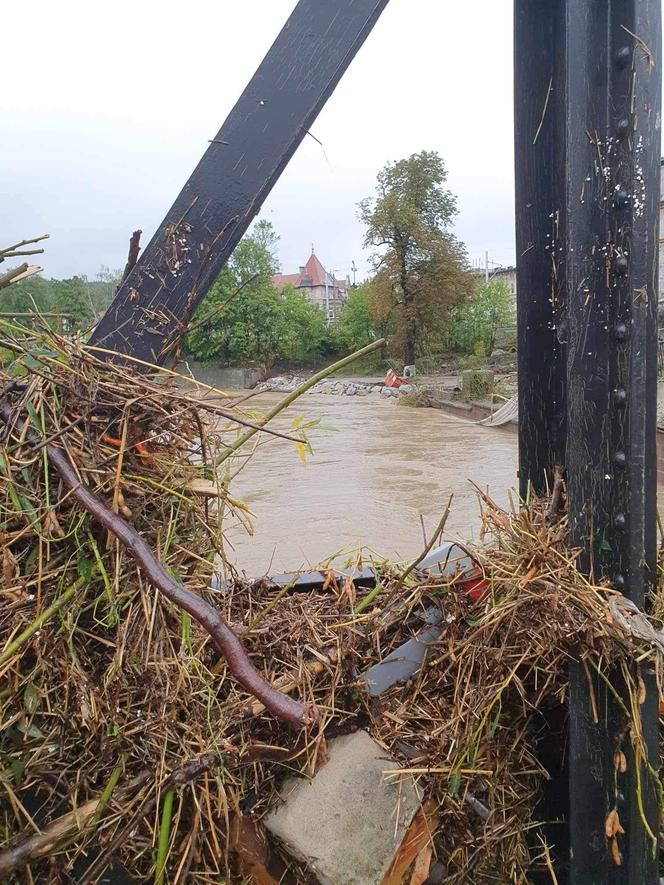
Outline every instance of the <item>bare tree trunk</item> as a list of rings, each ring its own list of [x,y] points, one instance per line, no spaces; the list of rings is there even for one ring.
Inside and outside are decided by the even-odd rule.
[[[411,295],[404,295],[404,366],[408,366],[415,365],[415,359],[417,332],[417,322],[414,297]]]

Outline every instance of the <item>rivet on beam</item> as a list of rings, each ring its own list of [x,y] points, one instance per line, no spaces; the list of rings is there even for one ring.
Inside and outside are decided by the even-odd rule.
[[[625,452],[620,450],[615,453],[614,460],[616,467],[621,468],[625,468],[627,463],[627,458]]]
[[[613,401],[616,406],[621,408],[626,406],[627,402],[627,392],[625,388],[619,387],[614,390],[613,395]]]
[[[631,58],[632,53],[630,47],[625,45],[623,46],[616,52],[615,59],[616,66],[621,69],[625,68],[629,62]]]
[[[628,335],[628,330],[626,324],[622,322],[617,322],[614,328],[614,333],[616,340],[623,342],[627,339]]]
[[[620,531],[624,531],[627,525],[627,521],[626,517],[624,513],[616,513],[614,520],[614,524],[616,528]]]
[[[614,270],[617,275],[623,276],[627,275],[629,267],[628,261],[626,257],[622,255],[618,255],[614,260]]]

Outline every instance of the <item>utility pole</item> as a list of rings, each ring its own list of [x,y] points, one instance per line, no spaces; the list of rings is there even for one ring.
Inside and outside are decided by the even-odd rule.
[[[353,259],[351,266],[351,270],[353,274],[353,288],[356,288],[356,277],[357,267],[355,262]]]
[[[335,293],[337,288],[336,285],[336,273],[340,271],[337,269],[333,269],[330,274],[331,278],[332,294],[333,301],[335,301]],[[329,317],[329,302],[328,304],[328,324],[332,318]],[[335,313],[335,310],[332,311]]]
[[[489,255],[488,251],[489,250],[485,251],[485,281],[488,285],[489,279]]]

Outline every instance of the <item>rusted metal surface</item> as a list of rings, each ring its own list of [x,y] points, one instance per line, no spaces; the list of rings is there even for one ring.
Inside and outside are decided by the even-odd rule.
[[[300,0],[281,33],[161,224],[93,334],[94,345],[161,365],[174,357],[184,327],[262,205],[286,165],[389,1],[385,0]]]
[[[655,447],[657,354],[656,326],[661,84],[660,0],[567,0],[557,3],[516,0],[517,249],[519,268],[520,483],[522,492],[543,491],[556,463],[567,469],[571,542],[585,549],[580,567],[607,580],[642,607],[654,579],[656,562],[656,464]],[[570,667],[569,727],[552,717],[549,728],[562,730],[544,750],[554,779],[547,799],[550,819],[561,814],[562,824],[553,832],[559,882],[582,883],[657,883],[655,855],[643,819],[657,832],[656,796],[644,770],[637,772],[632,758],[625,774],[615,771],[614,753],[629,746],[624,717],[606,685],[591,681],[599,722],[594,717],[586,671],[575,665]],[[656,760],[657,700],[648,674],[643,674],[649,689],[641,711],[643,728],[652,756]],[[620,866],[604,834],[605,819],[615,808],[626,832],[619,838]],[[617,675],[613,687],[620,694],[624,689]],[[642,778],[641,796],[637,796],[636,774]],[[559,750],[567,742],[568,756]]]

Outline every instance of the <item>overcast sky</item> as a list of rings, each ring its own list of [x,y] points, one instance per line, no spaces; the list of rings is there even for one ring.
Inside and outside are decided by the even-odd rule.
[[[52,235],[42,262],[47,276],[64,277],[83,272],[92,278],[103,264],[115,269],[124,265],[129,234],[136,227],[143,228],[145,245],[293,9],[296,0],[117,0],[113,4],[76,0],[33,0],[28,9],[23,3],[3,4],[3,129],[0,141],[0,244],[47,231]],[[345,276],[355,259],[362,276],[367,266],[355,204],[373,192],[376,173],[386,163],[423,149],[439,151],[448,168],[450,187],[458,197],[457,235],[466,243],[470,260],[483,259],[485,249],[496,264],[514,261],[512,106],[512,0],[475,0],[462,4],[435,0],[392,0],[311,130],[324,147],[307,137],[265,204],[261,216],[271,220],[281,238],[279,254],[283,272],[293,272],[307,259],[312,245],[327,268]]]

